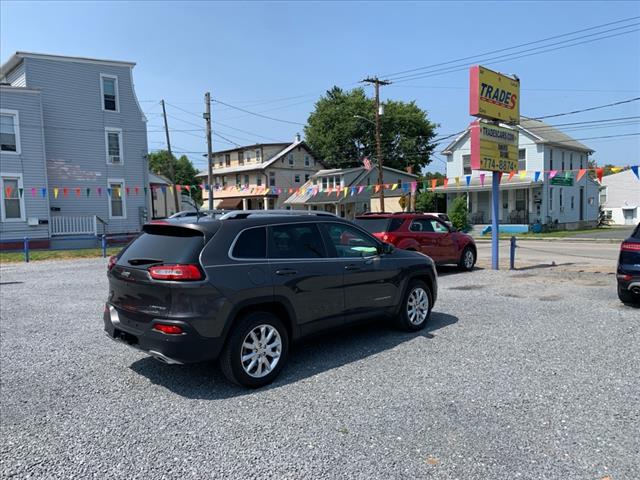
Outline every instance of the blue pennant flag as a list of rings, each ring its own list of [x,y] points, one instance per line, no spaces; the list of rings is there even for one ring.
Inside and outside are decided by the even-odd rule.
[[[538,182],[538,181],[540,177],[541,172],[540,171],[536,171],[534,175],[534,182]]]
[[[107,192],[110,197],[112,193],[112,188],[108,187],[110,188],[107,188]]]
[[[464,178],[466,178],[466,186],[469,187],[471,179],[471,175],[468,175]]]
[[[631,169],[637,178],[640,180],[639,166],[637,165],[633,165],[635,166],[631,166]]]
[[[41,188],[41,194],[42,198],[45,198],[46,197],[47,189],[45,188]]]

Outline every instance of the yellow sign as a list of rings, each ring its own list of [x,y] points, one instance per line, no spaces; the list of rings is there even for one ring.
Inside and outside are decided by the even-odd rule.
[[[470,68],[470,115],[492,120],[498,120],[507,123],[518,124],[520,117],[519,111],[520,105],[520,84],[519,80],[493,71],[481,66],[475,66]]]
[[[518,171],[518,148],[519,136],[518,131],[484,122],[476,121],[470,125],[471,141],[471,169],[476,170],[495,171],[507,173]]]

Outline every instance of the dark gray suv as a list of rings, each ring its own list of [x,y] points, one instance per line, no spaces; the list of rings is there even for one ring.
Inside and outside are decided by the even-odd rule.
[[[311,334],[361,320],[384,316],[392,318],[402,329],[413,331],[423,328],[428,321],[437,295],[437,276],[432,259],[419,253],[394,249],[352,223],[329,214],[295,214],[238,211],[229,213],[218,219],[201,219],[192,223],[146,224],[141,234],[116,256],[110,258],[108,267],[109,293],[104,315],[105,332],[113,339],[124,342],[166,363],[177,364],[219,359],[225,375],[238,384],[256,388],[270,383],[284,366],[292,341]]]

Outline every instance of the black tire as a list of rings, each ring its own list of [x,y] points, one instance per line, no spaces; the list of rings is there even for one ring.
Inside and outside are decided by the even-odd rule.
[[[230,381],[239,385],[250,388],[259,388],[272,382],[278,375],[286,363],[289,349],[289,340],[287,331],[283,323],[274,315],[268,312],[252,312],[243,317],[233,328],[229,335],[220,357],[220,365],[223,372]],[[243,353],[243,344],[252,331],[261,326],[267,326],[275,329],[280,339],[280,354],[277,362],[269,372],[259,377],[253,376],[246,371],[241,360],[242,353],[249,355],[253,353],[245,348]],[[259,359],[261,355],[266,361],[272,359],[267,352],[267,346],[262,353],[255,353]],[[253,368],[254,375],[258,374],[256,368],[260,367],[263,371],[262,365]]]
[[[621,302],[625,304],[637,305],[640,304],[640,296],[636,295],[632,292],[626,289],[622,289],[622,288],[618,286],[618,296]]]
[[[416,279],[409,282],[402,302],[401,309],[396,321],[397,327],[403,330],[412,332],[420,330],[424,328],[430,319],[433,302],[433,297],[429,287],[425,282]],[[411,296],[415,293],[419,295],[419,290],[422,290],[426,295],[426,299],[428,302],[428,307],[426,315],[421,321],[412,321],[409,312],[410,311],[409,306],[410,299],[415,298]],[[413,317],[417,320],[421,320],[417,317]]]
[[[477,259],[476,254],[473,248],[468,246],[464,248],[459,260],[458,267],[461,270],[466,271],[472,271]]]

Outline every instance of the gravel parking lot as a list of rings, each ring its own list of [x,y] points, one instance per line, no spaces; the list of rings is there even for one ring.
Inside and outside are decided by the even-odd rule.
[[[214,365],[167,366],[106,338],[102,332],[102,312],[107,286],[103,259],[6,265],[0,268],[1,439],[0,475],[5,478],[275,478],[600,479],[640,479],[640,311],[617,302],[614,275],[537,269],[518,272],[478,270],[468,274],[447,270],[440,273],[440,295],[430,327],[420,334],[399,333],[381,324],[351,328],[342,333],[324,336],[296,345],[288,366],[273,386],[253,392],[229,385]]]

